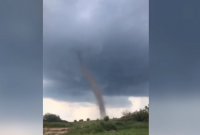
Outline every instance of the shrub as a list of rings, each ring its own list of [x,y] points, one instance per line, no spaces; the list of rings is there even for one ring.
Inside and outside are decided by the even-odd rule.
[[[69,122],[65,120],[61,120],[62,122],[67,123]]]
[[[142,109],[139,110],[141,111],[137,111],[132,114],[133,115],[133,119],[137,121],[149,121],[149,114],[146,110]]]
[[[80,119],[79,122],[83,122],[83,119]]]
[[[63,122],[63,120],[61,120],[61,118],[57,115],[49,113],[46,113],[43,117],[43,121],[46,122]]]
[[[101,121],[100,124],[103,129],[107,131],[114,130],[116,130],[117,129],[115,125],[113,123],[109,122],[105,122]]]
[[[89,117],[88,119],[87,117],[87,121],[90,121]]]
[[[109,116],[105,116],[104,119],[104,121],[109,121]]]
[[[144,109],[140,109],[139,111],[136,111],[132,113],[127,111],[122,112],[123,116],[121,118],[124,120],[128,120],[143,121],[149,121],[149,107],[147,106],[146,105]]]
[[[119,121],[115,122],[116,125],[123,125],[123,123]]]
[[[127,111],[122,112],[122,116],[123,114],[122,119],[125,120],[133,120],[132,113],[126,110]]]
[[[74,120],[74,122],[77,122],[77,120]]]
[[[139,121],[149,121],[149,107],[147,106],[146,105],[144,109],[140,109],[140,111],[137,111],[133,113],[133,116],[134,120]]]

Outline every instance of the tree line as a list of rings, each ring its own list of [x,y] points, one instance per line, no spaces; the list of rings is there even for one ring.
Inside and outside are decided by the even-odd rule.
[[[123,112],[122,113],[122,118],[121,116],[120,120],[127,121],[137,121],[141,122],[144,121],[148,122],[149,120],[149,106],[145,106],[144,108],[139,110],[140,111],[131,112],[127,111],[127,110]],[[43,117],[43,122],[69,122],[65,120],[63,120],[59,117],[61,116],[55,115],[57,114],[46,113]],[[105,116],[103,120],[105,121],[109,121],[110,120],[109,116]],[[81,119],[78,121],[81,122],[85,120]],[[86,121],[90,121],[89,117],[88,119],[87,117]],[[74,120],[74,122],[79,122],[76,120]],[[99,120],[98,118],[97,121]],[[115,119],[114,117],[113,119]]]

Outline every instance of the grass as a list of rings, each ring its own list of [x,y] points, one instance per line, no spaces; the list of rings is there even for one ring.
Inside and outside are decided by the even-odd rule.
[[[71,128],[67,134],[65,135],[148,135],[149,133],[149,126],[148,122],[141,122],[131,121],[113,120],[105,121],[101,120],[97,121],[95,120],[93,121],[74,122],[62,123],[44,123],[44,127],[69,127]]]

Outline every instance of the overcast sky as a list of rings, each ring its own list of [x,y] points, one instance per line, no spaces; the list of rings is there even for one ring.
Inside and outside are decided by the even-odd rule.
[[[42,70],[42,57],[43,52],[42,47],[42,41],[43,37],[42,28],[42,3],[39,1],[30,1],[22,0],[18,1],[12,0],[10,1],[0,1],[1,18],[0,29],[1,29],[0,34],[0,120],[0,134],[5,135],[36,135],[42,135],[42,96],[43,81]]]
[[[61,0],[44,0],[43,27],[43,69],[43,85],[44,107],[44,113],[48,111],[47,107],[50,101],[61,102],[65,102],[69,104],[78,103],[83,107],[90,107],[89,103],[96,106],[96,100],[89,85],[81,71],[76,52],[80,50],[83,55],[83,59],[88,69],[94,77],[102,92],[107,109],[112,108],[131,108],[133,105],[131,98],[138,99],[144,99],[146,105],[148,104],[149,88],[148,70],[149,66],[149,43],[148,39],[149,33],[148,27],[149,22],[148,16],[149,12],[148,7],[148,1],[132,0],[94,0],[71,0],[67,1]],[[138,108],[134,105],[138,109],[144,106],[144,104]]]
[[[199,8],[199,4],[194,1],[177,1],[150,1],[150,47],[150,95],[151,99],[150,120],[150,134],[155,135],[199,134],[200,108],[198,107],[200,103],[199,97],[200,93],[200,71],[199,35],[200,29]],[[58,14],[69,9],[75,9],[73,5],[79,2],[75,0],[69,1],[64,5],[60,0],[50,1],[44,1],[44,5],[40,1],[32,1],[22,0],[18,1],[13,0],[9,1],[0,1],[1,12],[0,39],[0,114],[0,134],[30,135],[33,134],[42,135],[42,90],[43,86],[42,79],[42,56],[43,52],[42,41],[42,13],[44,8],[44,23],[49,24],[44,26],[46,35],[44,30],[44,43],[45,41],[44,51],[48,49],[47,45],[61,45],[61,43],[57,44],[56,39],[60,41],[65,38],[67,34],[62,37],[59,31],[66,31],[63,26],[56,33],[55,26],[51,27],[50,22],[58,21],[60,25],[56,24],[57,28],[61,25],[61,21],[54,18],[61,18]],[[44,111],[58,114],[67,120],[73,119],[86,118],[91,115],[93,119],[99,116],[98,109],[93,94],[88,91],[90,98],[84,98],[88,101],[83,102],[83,98],[79,100],[75,95],[73,100],[69,98],[65,95],[63,99],[56,97],[49,88],[49,95],[44,93]],[[107,112],[111,115],[121,116],[120,112],[125,109],[134,110],[148,103],[148,97],[142,97],[142,92],[139,97],[127,96],[124,93],[112,95],[104,92],[104,99],[111,98],[118,103],[110,103],[110,107],[106,106]],[[101,47],[97,46],[93,47],[92,41],[84,40],[86,36],[97,37],[92,33],[98,29],[91,29],[89,35],[85,34],[88,30],[82,34],[79,29],[82,27],[76,27],[77,31],[71,31],[69,37],[73,32],[79,35],[79,40],[71,38],[67,41],[75,42],[75,41],[91,43],[91,46],[85,47],[86,45],[81,44],[89,56],[89,54],[97,55]],[[143,9],[143,13],[147,14],[148,9],[142,7],[143,4],[132,4],[127,0],[122,0],[127,4],[117,3],[120,1],[115,0],[107,10],[111,10],[114,18],[113,9],[117,5],[127,7],[122,9],[127,13],[134,9]],[[46,69],[44,83],[46,88],[56,84],[53,75],[48,74]],[[101,22],[102,26],[106,23],[106,19],[110,19],[110,28],[114,29],[111,17],[105,10],[107,18],[99,14],[98,16],[102,18]],[[103,84],[101,77],[96,75],[98,73],[90,67],[90,71],[92,71],[99,84]],[[125,107],[119,104],[124,98],[129,100],[123,100],[124,102],[131,101],[131,106]],[[148,29],[141,29],[137,24],[138,32],[135,36],[140,36]],[[83,4],[77,4],[86,7],[97,4],[93,1]],[[68,24],[72,24],[68,27],[68,33],[76,21],[68,21]],[[108,31],[107,27],[100,27],[98,31]],[[87,14],[82,14],[79,20],[87,18]],[[71,11],[69,16],[73,18],[77,15]],[[90,60],[84,56],[84,60],[87,61],[87,67]],[[86,25],[88,21],[86,20],[80,24]],[[137,15],[142,17],[141,12],[137,12]],[[68,55],[65,51],[63,48],[63,55]],[[120,30],[119,24],[114,27]],[[93,51],[86,51],[88,47]],[[72,45],[80,49],[80,46]],[[99,22],[97,18],[93,21]],[[104,10],[97,10],[102,13]],[[62,24],[67,24],[65,20]],[[99,45],[102,40],[98,40]],[[67,18],[67,12],[64,17]],[[107,34],[103,34],[102,38]],[[120,21],[115,21],[116,24]],[[59,8],[64,6],[66,8]],[[141,25],[143,23],[136,23]],[[142,36],[149,36],[144,34]],[[125,19],[125,13],[123,13]]]

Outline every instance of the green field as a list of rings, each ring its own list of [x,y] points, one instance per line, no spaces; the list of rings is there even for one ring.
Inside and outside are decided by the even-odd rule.
[[[148,135],[149,133],[149,126],[148,122],[127,121],[117,120],[111,120],[107,121],[99,120],[100,121],[94,120],[96,121],[92,121],[74,122],[70,122],[66,123],[62,122],[58,122],[44,123],[43,126],[46,127],[69,127],[70,129],[66,135]]]

